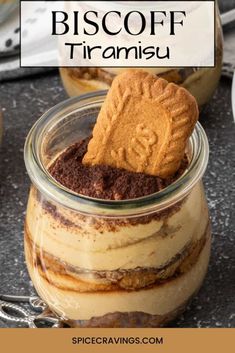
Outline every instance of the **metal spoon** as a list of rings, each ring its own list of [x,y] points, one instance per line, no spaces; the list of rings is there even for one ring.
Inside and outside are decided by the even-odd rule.
[[[7,321],[12,322],[25,324],[31,328],[38,328],[44,324],[49,325],[54,328],[59,327],[63,327],[60,319],[50,311],[46,303],[42,301],[39,297],[35,296],[29,297],[31,296],[24,296],[2,295],[0,293],[0,318]],[[29,303],[30,307],[35,311],[40,312],[40,314],[35,315],[21,306],[9,302],[14,302]],[[12,311],[12,314],[9,314],[8,311]]]

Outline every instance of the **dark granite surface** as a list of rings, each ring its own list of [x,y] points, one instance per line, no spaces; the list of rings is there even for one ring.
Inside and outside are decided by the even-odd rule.
[[[209,165],[204,180],[210,208],[213,227],[213,240],[212,253],[208,275],[201,290],[183,316],[170,326],[175,327],[235,327],[235,256],[234,239],[235,218],[232,212],[234,208],[235,182],[235,129],[231,109],[231,81],[223,79],[213,99],[200,118],[208,136],[211,150]],[[17,294],[30,294],[34,293],[32,284],[29,279],[25,264],[23,252],[23,226],[29,183],[29,179],[26,173],[23,160],[23,147],[25,138],[31,126],[43,112],[66,97],[58,75],[54,73],[44,76],[40,76],[0,84],[0,103],[4,117],[4,133],[2,147],[0,153],[0,293]],[[0,321],[0,327],[15,326],[15,324],[10,325]]]

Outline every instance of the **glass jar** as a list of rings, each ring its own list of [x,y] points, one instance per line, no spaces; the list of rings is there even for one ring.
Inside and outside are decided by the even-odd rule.
[[[186,148],[190,163],[188,168],[180,178],[165,189],[152,195],[130,200],[114,201],[97,199],[77,194],[60,185],[48,172],[48,168],[58,155],[72,144],[90,135],[106,93],[104,91],[73,98],[59,104],[44,114],[33,127],[27,138],[25,148],[25,161],[27,170],[32,182],[28,203],[25,226],[25,255],[30,276],[39,295],[49,306],[51,310],[64,319],[70,326],[79,327],[158,327],[166,324],[184,310],[188,302],[199,289],[207,270],[210,251],[210,224],[207,204],[201,180],[208,162],[208,145],[206,136],[199,122]]]
[[[165,79],[170,82],[173,82],[184,87],[194,95],[200,107],[206,104],[212,96],[218,84],[221,74],[223,51],[223,41],[222,30],[218,5],[216,3],[216,37],[215,41],[216,45],[216,64],[215,68],[174,68],[176,69],[168,68],[142,68],[145,70],[155,74]],[[61,68],[60,73],[64,87],[69,96],[78,96],[85,93],[109,88],[116,74],[123,72],[124,68],[74,68]]]

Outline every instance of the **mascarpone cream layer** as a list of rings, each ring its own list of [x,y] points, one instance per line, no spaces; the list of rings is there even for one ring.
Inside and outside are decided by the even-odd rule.
[[[26,227],[34,243],[40,248],[70,265],[93,270],[103,270],[132,269],[138,267],[161,267],[168,263],[175,255],[179,253],[192,241],[200,239],[205,232],[208,221],[208,210],[204,195],[202,184],[198,183],[186,199],[177,210],[165,219],[153,220],[145,224],[112,223],[100,218],[78,215],[78,213],[58,205],[56,209],[56,214],[43,207],[42,202],[38,200],[33,189],[30,194],[26,220]]]
[[[37,269],[32,267],[28,260],[28,269],[38,294],[49,304],[50,308],[61,316],[65,318],[76,320],[88,320],[93,317],[102,316],[108,313],[121,312],[142,312],[154,315],[165,315],[170,313],[188,300],[199,288],[203,280],[207,270],[210,252],[210,237],[209,237],[195,265],[186,273],[161,285],[155,286],[149,289],[134,291],[125,291],[86,293],[80,293],[63,289],[63,290],[53,286],[41,277]],[[26,257],[27,255],[27,246],[26,248]]]

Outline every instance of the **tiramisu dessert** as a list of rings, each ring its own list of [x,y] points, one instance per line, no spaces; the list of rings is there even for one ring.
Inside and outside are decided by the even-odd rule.
[[[197,146],[194,128],[198,118],[198,108],[195,99],[183,88],[143,71],[130,70],[116,77],[99,112],[93,131],[83,127],[85,119],[81,124],[81,129],[85,129],[85,136],[59,151],[56,147],[62,142],[53,133],[50,142],[47,136],[44,140],[40,134],[46,131],[41,118],[41,133],[36,124],[27,140],[25,154],[27,168],[33,183],[29,197],[25,227],[25,250],[28,269],[37,292],[48,304],[50,308],[71,326],[86,327],[159,327],[174,319],[185,307],[188,302],[199,289],[206,273],[210,254],[210,228],[208,210],[201,179],[207,161],[206,144],[200,143],[201,147]],[[53,122],[63,127],[65,140],[69,120],[61,120],[45,121],[53,129]],[[41,142],[40,153],[31,155],[29,151],[34,144],[34,139]],[[79,118],[81,107],[75,113],[71,109],[65,113],[72,119]],[[42,155],[50,147],[50,151],[43,163]],[[197,134],[204,134],[197,124]],[[87,110],[87,104],[82,108]]]

